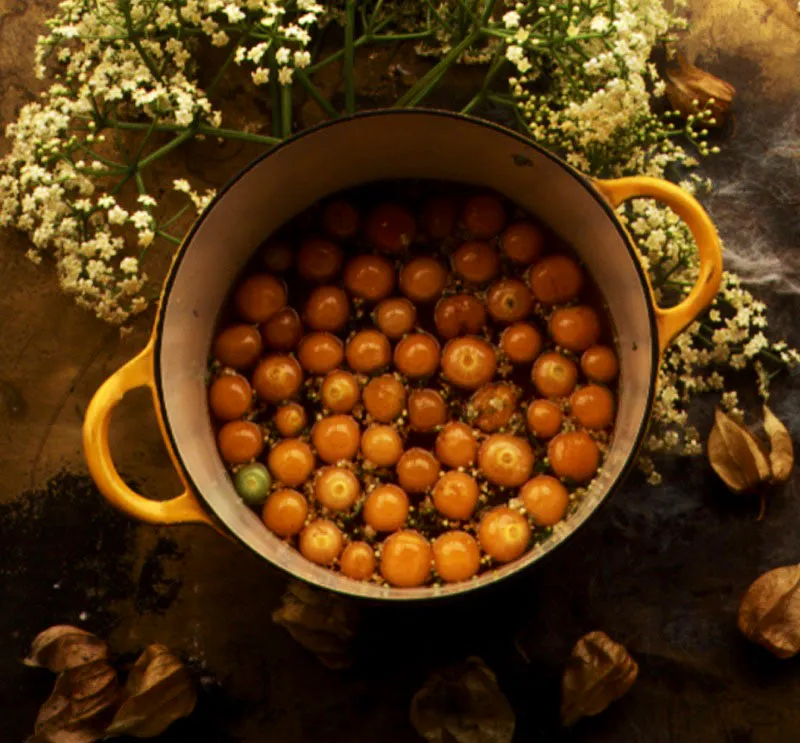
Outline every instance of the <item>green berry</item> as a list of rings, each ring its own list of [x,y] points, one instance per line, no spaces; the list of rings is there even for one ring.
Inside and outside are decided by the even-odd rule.
[[[272,476],[266,467],[258,462],[244,466],[236,472],[234,481],[236,490],[245,503],[251,506],[260,506],[266,501],[268,493],[272,485]]]

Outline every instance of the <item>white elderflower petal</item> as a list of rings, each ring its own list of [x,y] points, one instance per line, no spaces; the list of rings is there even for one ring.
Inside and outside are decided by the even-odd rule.
[[[266,84],[269,80],[269,69],[265,68],[259,67],[251,73],[251,77],[253,81],[256,85],[261,85]]]
[[[123,259],[120,263],[120,270],[124,273],[130,274],[134,274],[138,273],[139,267],[139,263],[137,258],[128,256]]]
[[[129,215],[129,213],[118,205],[114,205],[108,212],[107,216],[109,224],[117,225],[121,225],[125,223]]]
[[[138,230],[144,230],[149,228],[153,223],[153,218],[147,211],[139,210],[130,217],[131,221]]]

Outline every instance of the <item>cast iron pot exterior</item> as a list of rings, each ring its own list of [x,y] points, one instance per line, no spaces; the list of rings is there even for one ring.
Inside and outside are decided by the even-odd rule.
[[[152,338],[145,350],[104,383],[89,406],[84,427],[84,443],[90,471],[102,493],[116,506],[142,520],[157,524],[206,523],[232,536],[272,564],[314,585],[350,595],[385,600],[427,599],[465,593],[493,583],[538,561],[580,527],[611,494],[633,463],[647,426],[655,393],[660,352],[711,301],[720,283],[722,262],[718,238],[706,214],[692,197],[668,182],[643,177],[593,182],[527,139],[505,129],[470,117],[441,112],[412,110],[367,113],[326,124],[293,137],[255,161],[223,189],[194,226],[179,249],[165,283]],[[604,466],[575,512],[555,527],[552,536],[518,560],[463,583],[411,589],[391,588],[355,581],[310,562],[266,529],[258,515],[241,501],[219,456],[207,402],[206,375],[208,357],[217,319],[235,280],[257,247],[283,223],[329,195],[367,182],[409,178],[451,181],[495,189],[535,216],[573,247],[600,288],[615,326],[620,368],[618,411],[612,442]],[[631,197],[653,195],[671,206],[691,226],[701,252],[701,269],[697,285],[680,306],[665,311],[657,307],[634,245],[611,208]],[[169,502],[151,501],[129,489],[115,471],[106,436],[112,409],[127,391],[138,386],[151,386],[163,435],[187,491]]]

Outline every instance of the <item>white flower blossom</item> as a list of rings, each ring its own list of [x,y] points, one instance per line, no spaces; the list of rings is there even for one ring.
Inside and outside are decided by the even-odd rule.
[[[253,81],[256,85],[261,85],[266,84],[269,80],[269,72],[270,72],[268,68],[258,67],[251,73],[251,77]]]
[[[133,257],[129,256],[120,261],[120,270],[127,274],[134,274],[138,273],[139,268],[139,264],[137,259]]]
[[[128,217],[128,212],[118,205],[114,205],[108,212],[108,223],[115,225],[121,225],[125,223]]]

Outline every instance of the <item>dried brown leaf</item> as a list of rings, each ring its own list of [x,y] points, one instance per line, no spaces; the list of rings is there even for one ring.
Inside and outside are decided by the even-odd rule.
[[[36,719],[34,741],[54,743],[90,743],[103,737],[105,728],[112,716],[119,694],[117,673],[104,659],[66,669],[58,676],[52,694],[42,706]]]
[[[785,659],[794,656],[800,649],[800,565],[791,565],[772,570],[759,577],[749,588],[742,601],[739,609],[738,622],[739,629],[749,640],[763,646],[779,658]]]
[[[76,627],[63,625],[50,627],[39,634],[33,641],[29,656],[23,661],[26,665],[34,667],[44,667],[56,673],[88,663],[108,658],[108,648],[107,643],[94,635]]]
[[[125,698],[105,733],[109,735],[126,735],[145,738],[159,735],[174,721],[191,714],[197,702],[196,688],[188,671],[180,660],[165,646],[157,644],[149,645],[137,660],[128,677],[125,687]]]
[[[722,125],[731,107],[736,91],[731,84],[688,62],[684,56],[679,53],[676,67],[666,70],[666,94],[672,106],[684,116],[697,113],[707,107],[711,110],[717,125]]]
[[[355,637],[359,617],[352,604],[344,599],[324,592],[318,591],[299,583],[292,583],[282,598],[282,605],[272,613],[272,617],[274,622],[284,627],[297,642],[315,654],[327,668],[340,669],[352,666],[354,662],[352,644]]]
[[[736,493],[744,493],[752,491],[759,485],[770,480],[771,472],[769,461],[759,442],[749,430],[718,408],[715,414],[715,423],[708,440],[708,457],[712,467],[730,490]]]
[[[570,726],[583,717],[596,715],[605,710],[611,703],[625,694],[632,686],[638,676],[638,666],[624,646],[613,641],[604,632],[596,631],[583,636],[576,644],[566,665],[562,680],[562,694],[561,715],[564,726]]]
[[[769,459],[773,481],[779,483],[786,482],[789,478],[794,466],[794,455],[792,439],[786,427],[772,412],[765,404],[764,409],[764,429],[770,441],[770,450]]]
[[[410,710],[410,721],[420,735],[432,743],[508,743],[512,740],[515,726],[514,712],[499,687],[494,673],[478,658],[469,658],[463,663],[431,675],[422,688],[413,697]]]

